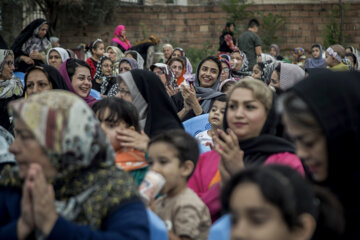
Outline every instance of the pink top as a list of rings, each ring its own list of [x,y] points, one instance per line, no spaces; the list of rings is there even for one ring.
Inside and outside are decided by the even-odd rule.
[[[118,25],[115,30],[114,32],[114,36],[112,40],[114,42],[115,42],[120,45],[126,50],[127,50],[132,47],[131,46],[130,42],[127,39],[126,42],[124,42],[119,39],[122,35],[123,30],[125,30],[125,26],[123,25]]]
[[[220,156],[215,150],[201,154],[198,162],[194,172],[188,182],[188,186],[199,196],[208,207],[210,212],[211,217],[213,222],[220,217],[221,204],[220,199],[221,190],[218,182],[209,188],[209,186],[215,175],[218,170],[218,166],[220,161]],[[303,166],[299,158],[294,154],[285,152],[281,153],[274,154],[268,157],[264,164],[264,165],[275,164],[279,164],[286,165],[296,170],[305,177]]]

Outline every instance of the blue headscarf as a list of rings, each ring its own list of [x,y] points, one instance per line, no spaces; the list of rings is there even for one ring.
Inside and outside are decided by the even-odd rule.
[[[306,68],[326,68],[326,64],[324,59],[322,57],[322,48],[321,44],[315,44],[312,46],[312,50],[315,46],[316,47],[320,49],[320,53],[318,58],[314,58],[312,55],[312,58],[307,60]]]

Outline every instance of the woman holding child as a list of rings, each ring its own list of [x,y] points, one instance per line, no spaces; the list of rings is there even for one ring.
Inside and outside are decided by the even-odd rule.
[[[201,155],[196,169],[188,184],[199,196],[209,208],[213,221],[219,217],[221,207],[219,198],[220,194],[220,185],[227,181],[230,177],[242,169],[253,166],[265,165],[275,163],[288,165],[304,174],[302,163],[295,155],[295,150],[292,144],[283,139],[276,137],[274,132],[276,121],[276,115],[274,107],[274,96],[272,91],[263,82],[255,80],[251,78],[246,78],[239,81],[233,88],[228,98],[226,109],[224,116],[224,130],[217,130],[217,134],[213,134],[214,150]]]

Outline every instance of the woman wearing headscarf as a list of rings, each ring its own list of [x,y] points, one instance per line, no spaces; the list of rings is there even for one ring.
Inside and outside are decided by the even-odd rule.
[[[350,46],[345,48],[346,53],[350,53],[354,54],[355,58],[353,62],[356,63],[358,63],[356,67],[355,66],[353,70],[359,70],[360,54],[358,50],[359,49],[354,48],[356,47]],[[354,65],[356,65],[355,63]]]
[[[85,62],[81,60],[77,59],[67,59],[60,67],[59,71],[65,82],[70,92],[71,92],[79,96],[91,107],[97,100],[89,94],[92,87],[91,70],[90,66]]]
[[[238,47],[234,44],[236,43],[236,39],[234,37],[234,27],[235,27],[234,23],[230,22],[227,22],[222,32],[222,34],[219,38],[219,46],[218,53],[219,55],[224,54],[230,55],[233,51],[238,49]]]
[[[134,69],[139,69],[138,66],[137,62],[132,58],[130,58],[124,57],[126,58],[122,58],[119,63],[119,74],[129,71],[133,70]]]
[[[171,97],[177,109],[179,117],[183,121],[210,111],[210,107],[214,98],[224,94],[218,91],[220,83],[220,77],[222,68],[221,63],[218,57],[212,56],[208,56],[201,61],[196,72],[195,80],[192,85],[186,80],[180,87],[180,92]]]
[[[304,49],[300,47],[298,47],[294,49],[293,56],[293,64],[297,65],[302,68],[304,68],[304,66],[306,59],[306,54]]]
[[[295,149],[291,143],[281,138],[275,136],[275,127],[277,122],[277,118],[274,105],[275,100],[273,92],[267,87],[265,83],[249,78],[240,79],[229,94],[223,122],[225,127],[213,135],[214,145],[214,150],[206,153],[201,154],[198,163],[194,172],[188,183],[189,187],[194,190],[209,208],[211,216],[213,221],[218,218],[221,210],[220,197],[220,184],[224,184],[231,176],[245,168],[252,166],[256,166],[272,164],[281,164],[290,166],[304,175],[304,172],[301,161],[295,155]]]
[[[146,39],[138,42],[137,41],[136,45],[131,47],[131,50],[135,50],[136,51],[141,55],[145,62],[144,63],[144,69],[148,70],[150,67],[154,62],[155,47],[159,44],[160,40],[156,35],[152,34]]]
[[[119,67],[119,63],[121,59],[125,56],[123,52],[117,47],[113,46],[109,46],[106,48],[106,52],[110,58],[113,63],[113,76],[115,76],[120,73],[118,71]]]
[[[193,69],[190,61],[186,56],[185,52],[182,48],[176,47],[178,48],[174,48],[173,53],[172,53],[170,58],[177,57],[181,57],[185,58],[186,62],[186,66],[185,71],[183,75],[184,79],[186,80],[193,81],[193,77],[192,73]]]
[[[46,55],[47,51],[51,48],[51,44],[49,40],[49,35],[48,30],[49,26],[45,19],[36,19],[27,26],[18,36],[15,40],[11,48],[13,50],[15,57],[16,71],[22,72],[26,72],[27,68],[33,65],[38,65],[46,62]]]
[[[14,65],[14,55],[12,51],[7,49],[0,49],[0,126],[4,127],[8,131],[12,132],[12,128],[7,110],[7,106],[9,102],[16,99],[21,97],[23,93],[23,86],[20,79],[15,77],[13,74],[15,68]]]
[[[283,91],[284,91],[290,88],[298,82],[304,79],[305,77],[305,71],[297,65],[280,62],[272,72],[271,77],[269,84],[269,86],[273,86],[275,89],[279,89]]]
[[[140,125],[141,129],[151,138],[162,131],[172,129],[183,129],[182,124],[178,117],[174,106],[166,91],[164,86],[158,77],[153,72],[136,69],[121,74],[117,77],[120,90],[119,94],[117,96],[131,102],[135,105],[139,113]]]
[[[304,69],[315,68],[326,68],[327,66],[322,56],[323,53],[321,44],[314,44],[311,49],[312,53],[312,58],[306,60],[304,65]]]
[[[96,73],[92,81],[92,88],[98,91],[103,95],[108,96],[115,96],[117,93],[119,89],[115,79],[112,78],[112,66],[113,68],[112,62],[110,58],[106,56],[102,56],[99,60],[97,64],[96,71]]]
[[[129,50],[124,53],[125,54],[125,58],[133,58],[137,63],[138,69],[144,69],[144,60],[143,58],[137,51],[133,50]]]
[[[80,98],[73,94],[59,90],[54,90],[41,93],[12,103],[10,107],[10,113],[14,116],[16,137],[9,150],[14,154],[18,164],[18,168],[5,167],[1,174],[0,185],[0,239],[6,239],[140,239],[149,239],[149,232],[146,211],[145,207],[139,198],[134,182],[128,174],[116,168],[113,149],[93,112]]]
[[[276,44],[271,44],[270,47],[269,54],[273,56],[275,58],[277,59],[275,60],[282,61],[284,59],[281,55],[280,57],[280,49],[278,45]]]
[[[30,67],[25,75],[24,82],[25,85],[24,90],[24,95],[28,96],[39,93],[46,90],[59,89],[65,90],[69,90],[69,89],[59,71],[53,67],[45,64],[41,64],[43,65]]]
[[[169,66],[163,63],[157,63],[150,66],[150,70],[156,74],[164,85],[167,92],[170,97],[176,94],[178,89],[177,80],[174,73],[173,72]]]
[[[236,50],[231,53],[231,61],[230,61],[232,68],[232,76],[238,78],[243,78],[247,76],[251,76],[251,70],[248,69],[248,64],[249,66],[248,60],[245,53],[244,52],[239,50]]]
[[[126,35],[126,27],[123,25],[118,25],[115,30],[114,33],[114,35],[111,44],[112,46],[116,46],[117,47],[123,52],[127,51],[130,47],[131,49],[131,45]]]
[[[63,48],[59,47],[55,47],[57,48],[51,48],[48,52],[46,58],[47,65],[48,64],[56,68],[57,69],[59,69],[62,63],[69,58],[70,58],[70,56],[67,50]]]
[[[340,201],[344,209],[345,217],[345,235],[342,239],[358,239],[360,235],[359,223],[360,197],[356,190],[360,183],[360,161],[358,161],[360,154],[360,130],[359,126],[360,114],[360,81],[360,74],[356,72],[336,72],[327,71],[311,75],[306,79],[296,84],[288,93],[284,94],[281,104],[283,111],[283,121],[289,134],[295,141],[298,156],[303,160],[306,167],[309,171],[313,182],[330,189]]]

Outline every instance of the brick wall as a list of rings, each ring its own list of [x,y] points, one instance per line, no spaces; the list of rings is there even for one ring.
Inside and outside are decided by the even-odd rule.
[[[84,28],[79,28],[63,21],[60,25],[61,27],[57,33],[61,40],[63,46],[71,48],[75,47],[80,43],[89,42],[100,37],[106,42],[110,42],[116,25],[121,24],[126,25],[128,37],[133,44],[142,38],[142,31],[145,26],[147,34],[156,34],[165,42],[170,40],[177,43],[185,49],[190,47],[201,48],[205,42],[209,42],[216,49],[218,45],[218,38],[226,21],[226,13],[218,6],[124,6],[116,10],[115,21],[111,24],[107,24],[96,26],[88,26]],[[254,11],[262,11],[266,13],[282,14],[288,18],[283,29],[276,34],[283,38],[283,43],[279,45],[283,52],[288,52],[295,47],[302,46],[308,50],[314,42],[324,42],[321,36],[322,31],[329,20],[327,17],[332,5],[328,4],[284,4],[274,5],[267,4],[265,5],[255,5],[250,8]],[[349,44],[359,47],[360,41],[360,3],[353,3],[345,13],[345,19],[344,34],[349,36]]]

